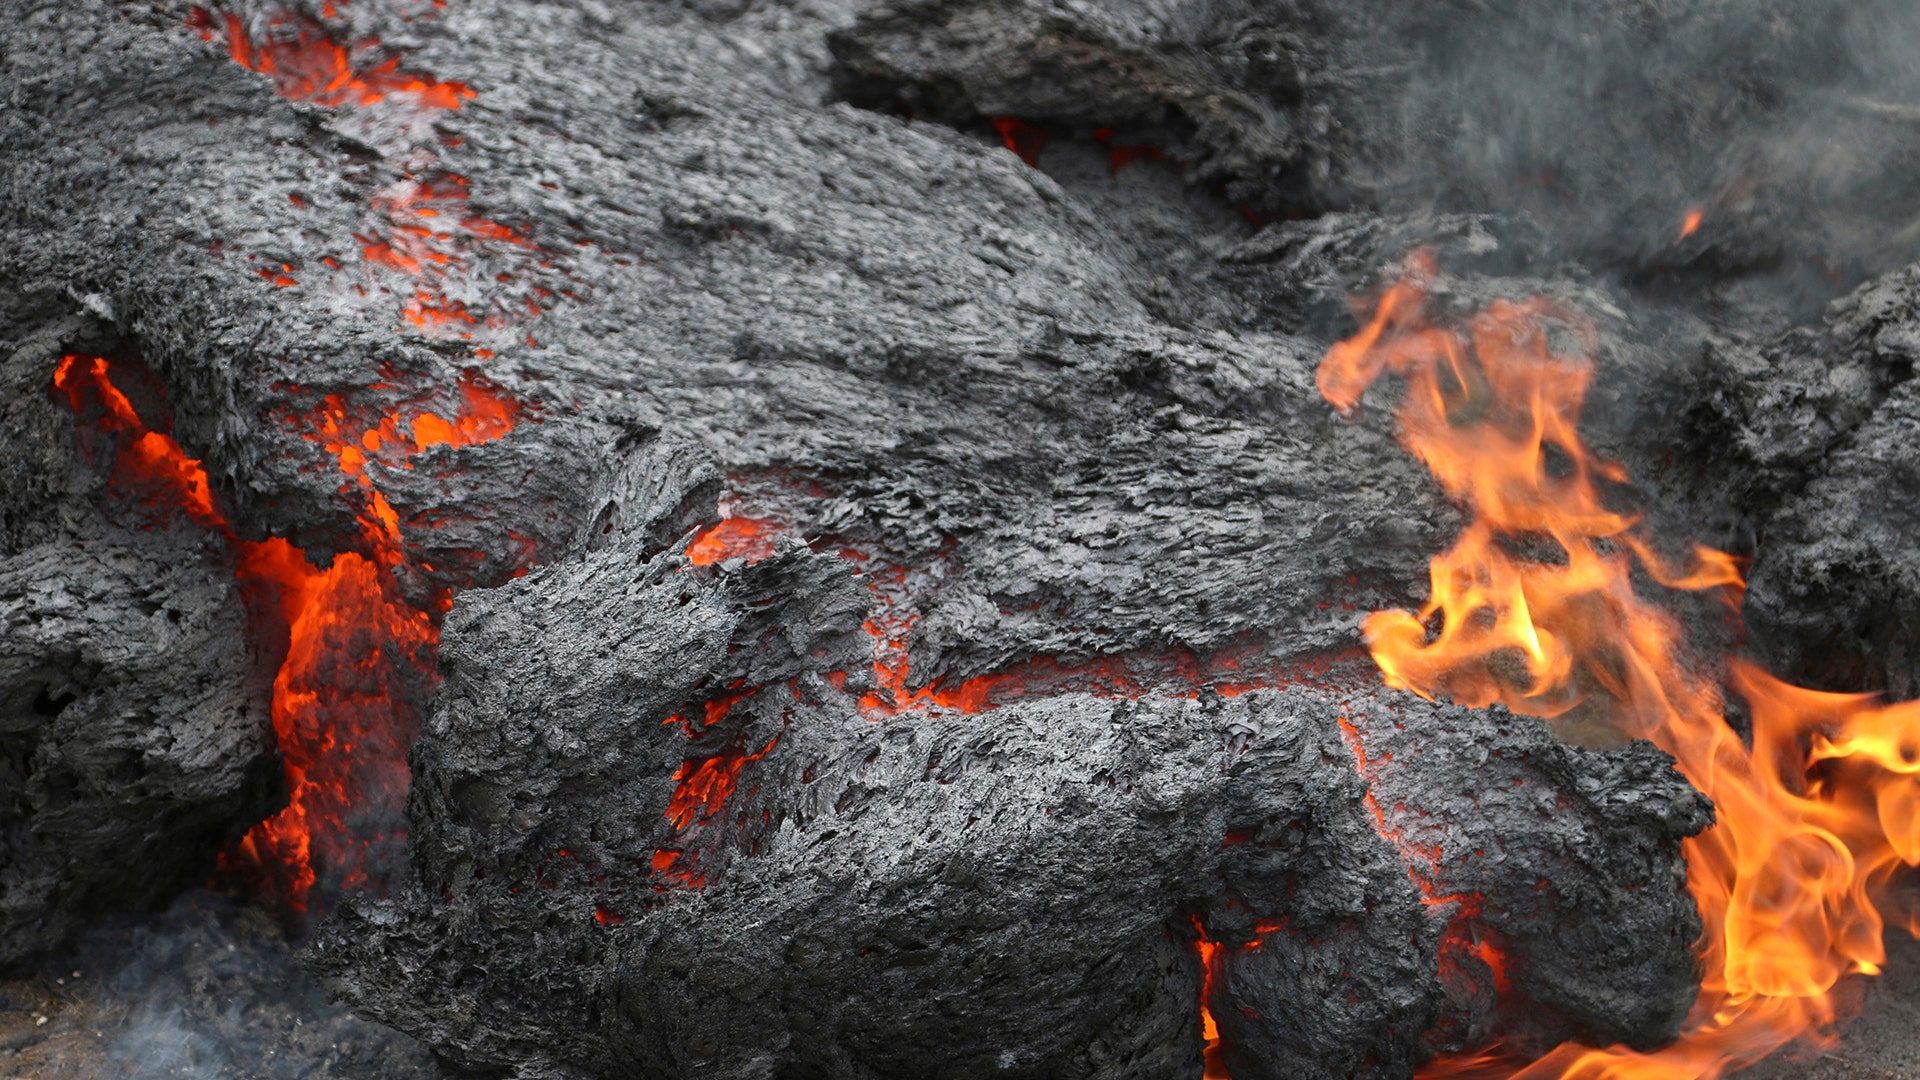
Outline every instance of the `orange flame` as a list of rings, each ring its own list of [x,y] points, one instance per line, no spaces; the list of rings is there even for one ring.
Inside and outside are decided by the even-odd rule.
[[[1754,724],[1751,748],[1725,720],[1722,693],[1690,671],[1678,622],[1634,592],[1635,569],[1671,589],[1720,589],[1736,604],[1743,584],[1738,563],[1727,554],[1696,546],[1688,569],[1671,567],[1656,554],[1632,515],[1610,508],[1606,484],[1625,484],[1623,468],[1590,453],[1576,425],[1591,372],[1592,329],[1577,314],[1547,300],[1494,303],[1458,332],[1430,324],[1422,309],[1433,260],[1421,253],[1382,298],[1362,332],[1330,349],[1317,374],[1322,395],[1346,413],[1386,370],[1403,376],[1408,390],[1396,413],[1402,444],[1423,461],[1467,517],[1455,545],[1432,562],[1431,598],[1421,612],[1377,611],[1363,625],[1368,646],[1388,684],[1475,707],[1498,703],[1543,718],[1605,727],[1659,744],[1717,807],[1718,825],[1685,845],[1691,890],[1704,921],[1702,993],[1677,1042],[1652,1052],[1564,1045],[1533,1064],[1503,1064],[1499,1055],[1434,1063],[1428,1075],[1506,1075],[1538,1080],[1701,1080],[1750,1064],[1796,1039],[1829,1042],[1838,1013],[1832,992],[1842,976],[1875,973],[1884,959],[1881,937],[1894,874],[1920,860],[1920,703],[1883,705],[1866,696],[1825,694],[1786,685],[1743,661],[1732,664],[1729,688],[1747,703]],[[1582,344],[1572,355],[1555,349],[1556,330]]]
[[[1689,209],[1684,216],[1678,239],[1683,240],[1694,234],[1700,227],[1704,219],[1704,209],[1697,207]]]

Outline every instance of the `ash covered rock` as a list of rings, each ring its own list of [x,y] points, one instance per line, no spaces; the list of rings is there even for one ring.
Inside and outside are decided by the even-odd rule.
[[[1884,689],[1902,700],[1920,691],[1920,571],[1920,515],[1920,394],[1911,380],[1896,388],[1814,479],[1770,521],[1746,606],[1759,637],[1789,668],[1828,685]]]
[[[1824,327],[1791,330],[1756,344],[1734,339],[1711,342],[1685,425],[1682,453],[1725,482],[1724,500],[1758,552],[1744,609],[1757,643],[1777,668],[1834,688],[1879,688],[1907,698],[1920,686],[1912,627],[1920,608],[1920,549],[1915,549],[1916,433],[1920,431],[1913,376],[1920,349],[1920,267],[1909,267],[1869,282],[1829,307]]]
[[[1829,305],[1823,325],[1793,328],[1758,340],[1742,337],[1708,339],[1697,382],[1682,396],[1695,402],[1684,424],[1689,442],[1683,449],[1694,468],[1712,472],[1724,484],[1726,502],[1747,514],[1749,529],[1757,529],[1821,472],[1836,450],[1851,444],[1889,396],[1912,377],[1920,353],[1920,267],[1909,267],[1875,279]]]
[[[1443,1004],[1492,1029],[1491,985],[1444,988],[1434,975],[1445,930],[1374,819],[1331,693],[1303,688],[1252,690],[1230,699],[1171,683],[1138,697],[1086,692],[1015,700],[984,712],[929,706],[873,713],[865,589],[847,562],[790,543],[764,562],[696,567],[672,552],[645,558],[641,532],[498,589],[462,595],[443,638],[444,686],[417,752],[410,813],[416,881],[394,901],[350,901],[303,960],[348,1001],[467,1065],[595,1074],[746,1076],[793,1070],[876,1077],[914,1074],[1145,1077],[1198,1072],[1202,983],[1236,1077],[1405,1075]],[[1395,712],[1439,739],[1431,773],[1390,775],[1374,797],[1420,808],[1514,868],[1487,872],[1484,853],[1446,847],[1433,874],[1486,892],[1483,920],[1516,942],[1510,973],[1567,1013],[1570,1030],[1655,1042],[1693,989],[1676,842],[1706,822],[1705,808],[1658,753],[1566,751],[1535,721],[1366,692],[1377,716]],[[1610,999],[1565,970],[1568,948],[1617,930],[1616,917],[1649,933],[1604,954],[1630,989]],[[1526,800],[1469,801],[1487,783],[1467,745],[1517,750],[1509,771],[1528,777]],[[1560,824],[1548,839],[1532,839],[1544,805]],[[1206,975],[1192,941],[1214,946]]]
[[[838,91],[852,102],[969,124],[1005,117],[1111,132],[1107,140],[1171,154],[1190,167],[1195,183],[1223,187],[1226,198],[1265,213],[1311,210],[1353,200],[1351,162],[1365,136],[1341,123],[1352,87],[1335,69],[1354,52],[1350,29],[1309,4],[1240,2],[1071,4],[1024,0],[936,0],[870,8],[851,26],[832,35]]]
[[[0,963],[13,964],[57,945],[89,921],[116,910],[152,908],[211,871],[213,849],[237,835],[236,825],[266,811],[274,782],[265,693],[243,648],[246,617],[229,572],[190,538],[171,544],[146,536],[106,536],[82,542],[43,543],[11,555],[0,571],[0,764],[5,802],[0,808]]]
[[[1902,58],[1920,37],[1920,20],[1901,3],[1769,2],[1734,6],[1701,0],[1650,3],[1398,2],[1387,0],[1193,0],[1081,4],[1049,0],[922,0],[872,5],[832,36],[837,91],[850,101],[990,132],[989,119],[1022,125],[1008,136],[1053,169],[1040,147],[1046,138],[1085,141],[1096,129],[1118,168],[1148,150],[1179,163],[1188,182],[1258,214],[1282,218],[1357,207],[1392,214],[1427,207],[1532,218],[1592,265],[1610,265],[1664,289],[1709,289],[1746,307],[1812,314],[1842,284],[1913,258],[1912,222],[1920,209],[1899,179],[1913,168],[1905,132],[1915,123],[1920,87]]]

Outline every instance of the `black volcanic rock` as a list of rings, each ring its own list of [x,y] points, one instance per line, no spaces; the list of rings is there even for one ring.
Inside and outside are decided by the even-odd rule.
[[[1446,184],[1455,214],[1359,174],[1405,149],[1396,129],[1318,128],[1316,95],[1391,89],[1404,61],[1276,4],[1168,43],[1130,4],[1065,16],[1075,42],[1131,57],[1126,79],[1081,62],[1056,114],[1022,103],[1066,69],[1011,65],[1012,89],[978,79],[1050,30],[1031,3],[912,7],[563,2],[231,6],[247,35],[355,43],[362,71],[386,63],[473,91],[432,109],[400,92],[356,107],[290,102],[231,60],[224,18],[189,21],[188,5],[15,3],[0,66],[0,296],[46,331],[30,352],[9,330],[9,396],[36,400],[29,455],[6,469],[4,580],[35,585],[83,570],[105,631],[9,634],[3,655],[38,691],[92,640],[130,652],[109,702],[75,693],[73,721],[162,696],[210,751],[197,811],[171,839],[185,868],[267,808],[236,795],[265,756],[263,715],[225,708],[263,681],[221,560],[182,532],[117,526],[70,423],[44,395],[54,356],[78,348],[144,356],[239,540],[287,537],[319,564],[378,542],[367,522],[391,513],[396,591],[430,610],[449,589],[442,686],[412,762],[410,878],[395,896],[347,901],[306,958],[341,995],[463,1064],[532,1074],[1172,1076],[1199,1071],[1200,934],[1216,959],[1213,1006],[1236,1076],[1404,1076],[1423,1052],[1495,1035],[1659,1041],[1691,999],[1692,909],[1675,873],[1678,839],[1706,824],[1706,809],[1649,749],[1568,750],[1530,719],[1447,707],[1300,674],[1353,643],[1362,611],[1411,600],[1457,519],[1394,439],[1385,390],[1357,423],[1337,419],[1313,389],[1314,361],[1352,323],[1345,299],[1425,241],[1462,272],[1434,290],[1449,313],[1504,295],[1551,293],[1596,314],[1608,376],[1596,441],[1640,466],[1733,412],[1670,433],[1662,394],[1708,334],[1704,316],[1647,307],[1563,259],[1564,219],[1471,194],[1558,144]],[[1753,520],[1872,418],[1846,393],[1819,399],[1834,434],[1803,437],[1724,353],[1700,361],[1702,398],[1765,415],[1737,495],[1719,475],[1661,474],[1678,516],[1721,499]],[[854,107],[849,78],[894,95],[960,84],[973,112],[1136,129],[1202,164],[1138,161],[1119,170],[1090,133],[1064,132],[1032,169],[939,98],[940,123]],[[1712,230],[1680,246],[1672,219],[1694,190],[1668,179],[1609,258],[1644,274],[1749,272],[1775,256]],[[379,425],[450,417],[479,397],[512,404],[512,431],[341,471],[338,456]],[[123,856],[19,896],[22,926],[79,886],[123,903],[148,866]],[[1568,216],[1653,167],[1615,151],[1636,132],[1609,132]],[[690,533],[723,520],[762,533],[768,550],[694,562]],[[1435,829],[1427,886],[1479,898],[1426,904],[1392,829]],[[1723,297],[1728,341],[1757,339],[1756,289]],[[193,634],[148,641],[133,614],[172,602]],[[151,818],[103,763],[107,826]],[[1275,214],[1355,201],[1350,213],[1255,226],[1232,203]],[[123,733],[89,720],[75,750],[94,769]],[[1638,43],[1623,5],[1595,4],[1608,43]],[[9,829],[52,836],[60,819],[27,800]],[[1015,40],[966,38],[962,18],[1000,13]],[[1352,739],[1389,746],[1396,768],[1356,771]],[[1504,1002],[1484,945],[1538,1009]],[[422,231],[445,261],[402,255]]]
[[[146,536],[93,536],[81,541],[42,543],[13,554],[0,574],[0,702],[0,791],[0,962],[12,964],[57,945],[91,920],[111,911],[152,908],[212,871],[212,848],[236,837],[243,823],[266,810],[272,786],[272,746],[264,690],[244,648],[246,616],[228,571],[191,541],[171,544]]]
[[[1914,545],[1920,414],[1913,377],[1920,350],[1920,267],[1909,267],[1872,280],[1831,304],[1820,328],[1798,328],[1764,339],[1713,340],[1686,396],[1692,397],[1675,449],[1688,467],[1719,479],[1722,512],[1729,508],[1756,554],[1744,610],[1757,646],[1777,669],[1834,689],[1882,689],[1904,699],[1920,688],[1920,642],[1913,629],[1920,621],[1920,549]]]
[[[1451,909],[1430,909],[1377,820],[1341,725],[1351,715],[1369,755],[1393,748],[1402,763],[1375,783],[1374,797],[1447,838],[1434,879],[1485,896],[1473,920],[1512,943],[1510,976],[1562,1019],[1529,1030],[1655,1043],[1675,1032],[1695,987],[1686,947],[1699,925],[1680,885],[1677,841],[1708,823],[1707,805],[1648,745],[1607,752],[1566,748],[1533,719],[1435,706],[1404,695],[1358,690],[1358,714],[1325,689],[1257,689],[1229,697],[1170,678],[1136,696],[1065,691],[976,712],[926,705],[877,717],[863,701],[866,593],[849,562],[787,543],[761,563],[701,567],[618,543],[459,600],[442,642],[444,685],[419,746],[410,815],[417,882],[394,901],[350,901],[305,957],[334,991],[464,1064],[566,1074],[905,1076],[936,1063],[948,1075],[1167,1076],[1199,1067],[1197,929],[1220,947],[1213,1003],[1235,1077],[1405,1075],[1442,1005],[1484,1028],[1497,1020],[1475,997],[1494,988],[1486,971],[1443,989],[1434,972]],[[729,792],[676,823],[676,782],[714,761],[736,769]]]

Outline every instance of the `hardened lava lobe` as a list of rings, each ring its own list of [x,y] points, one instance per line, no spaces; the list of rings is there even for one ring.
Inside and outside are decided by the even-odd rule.
[[[442,641],[443,687],[414,757],[413,886],[392,901],[352,900],[305,956],[330,989],[465,1064],[574,1069],[589,1074],[903,1076],[934,1060],[951,1076],[1178,1076],[1200,1060],[1198,936],[1220,946],[1209,1007],[1236,1077],[1405,1075],[1423,1054],[1498,1029],[1549,1040],[1573,1032],[1646,1044],[1672,1034],[1691,1001],[1695,979],[1684,946],[1699,929],[1678,874],[1677,842],[1706,824],[1711,812],[1657,751],[1569,749],[1531,718],[1445,707],[1384,691],[1280,686],[1225,696],[1172,683],[1138,694],[1099,689],[1020,699],[982,711],[923,707],[876,719],[861,708],[872,682],[865,582],[843,560],[784,540],[767,559],[704,565],[624,539],[456,602]],[[1448,966],[1458,941],[1497,941],[1503,970]],[[733,779],[682,813],[684,780],[724,761]],[[1413,876],[1395,837],[1418,830],[1433,863],[1428,877]],[[1528,989],[1525,1007],[1501,999],[1507,978]],[[1605,913],[1607,931],[1577,931],[1588,911]]]

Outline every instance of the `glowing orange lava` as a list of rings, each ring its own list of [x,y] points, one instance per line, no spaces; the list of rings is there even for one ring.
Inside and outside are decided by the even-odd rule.
[[[903,713],[941,709],[970,714],[983,712],[1024,696],[1075,691],[1110,697],[1137,697],[1152,691],[1197,698],[1204,687],[1226,698],[1257,688],[1323,681],[1348,653],[1277,664],[1253,645],[1226,649],[1202,661],[1185,652],[1108,656],[1078,664],[1063,664],[1047,657],[1034,657],[1000,672],[911,688],[908,637],[919,614],[904,596],[907,570],[896,566],[871,566],[873,556],[850,547],[838,549],[842,558],[867,570],[876,603],[863,627],[872,639],[874,691],[862,695],[858,704],[865,718],[878,722]],[[736,684],[695,709],[668,716],[664,726],[677,726],[700,753],[681,762],[664,816],[676,832],[674,846],[654,850],[650,866],[656,891],[705,888],[709,880],[699,864],[703,843],[698,831],[719,820],[747,765],[766,756],[778,743],[777,736],[756,751],[736,741],[710,750],[706,738],[733,707],[768,688]],[[768,517],[728,516],[699,530],[689,542],[686,555],[694,566],[709,566],[737,558],[749,563],[769,557],[784,526]],[[849,673],[827,672],[828,684],[844,690]],[[601,925],[612,925],[606,908],[595,913]],[[800,696],[797,684],[788,683],[785,691]]]
[[[998,116],[990,119],[992,125],[1006,147],[1030,167],[1037,167],[1040,156],[1050,139],[1050,134],[1044,128],[1010,116]]]
[[[1454,546],[1432,562],[1431,598],[1422,612],[1378,611],[1363,624],[1366,642],[1388,683],[1427,696],[1611,728],[1658,744],[1717,806],[1718,824],[1686,845],[1690,887],[1704,921],[1702,993],[1678,1041],[1653,1052],[1564,1045],[1534,1063],[1508,1061],[1495,1052],[1434,1063],[1427,1075],[1521,1076],[1533,1080],[1699,1080],[1745,1066],[1796,1040],[1830,1042],[1837,1017],[1833,988],[1847,974],[1874,974],[1884,959],[1881,937],[1895,875],[1920,860],[1920,703],[1885,705],[1865,696],[1825,694],[1786,685],[1742,660],[1732,663],[1728,686],[1753,716],[1751,747],[1726,721],[1722,690],[1693,673],[1678,622],[1634,591],[1635,570],[1672,589],[1720,589],[1735,603],[1743,586],[1738,564],[1724,553],[1696,547],[1685,570],[1662,561],[1632,515],[1609,508],[1625,470],[1590,453],[1576,426],[1591,372],[1592,331],[1578,315],[1548,301],[1496,302],[1456,332],[1428,322],[1423,303],[1434,264],[1423,254],[1382,298],[1362,332],[1330,349],[1317,374],[1323,396],[1346,412],[1381,374],[1392,370],[1408,384],[1396,415],[1403,444],[1426,464],[1467,520]],[[1556,328],[1584,344],[1578,353],[1557,352],[1549,337]]]
[[[282,98],[339,108],[362,109],[377,106],[384,136],[401,144],[384,147],[390,160],[406,163],[399,179],[383,184],[368,201],[360,228],[353,233],[361,261],[361,275],[340,275],[341,263],[330,255],[319,261],[336,273],[330,285],[336,296],[392,295],[406,327],[428,338],[482,339],[498,347],[526,336],[512,328],[556,301],[554,290],[518,279],[523,274],[549,271],[552,263],[524,230],[478,215],[469,204],[469,181],[439,165],[438,145],[459,146],[459,137],[435,133],[432,116],[460,109],[475,93],[464,84],[400,69],[400,60],[371,38],[348,45],[331,37],[327,26],[291,10],[252,20],[195,7],[186,22],[207,41],[223,34],[234,62],[266,76]],[[300,285],[291,263],[255,270],[280,288]],[[492,265],[484,276],[469,264],[474,254],[488,255]],[[308,209],[309,202],[296,192],[288,197],[296,209]],[[498,265],[511,265],[517,273],[499,274]],[[475,356],[491,356],[493,349],[476,349]]]
[[[1224,971],[1223,945],[1208,938],[1199,918],[1195,915],[1193,922],[1196,934],[1196,947],[1202,969],[1202,980],[1199,998],[1199,1013],[1202,1027],[1204,1080],[1231,1080],[1224,1063],[1224,1044],[1212,1011],[1211,1003],[1215,989]]]
[[[204,467],[168,435],[153,429],[114,380],[114,366],[103,357],[65,356],[56,370],[52,387],[73,408],[83,439],[91,432],[111,441],[110,495],[118,504],[140,506],[164,526],[177,514],[216,532],[232,554],[244,596],[278,643],[264,643],[268,655],[283,654],[273,685],[271,718],[286,775],[288,806],[257,825],[220,859],[219,877],[247,883],[292,911],[306,913],[315,887],[329,893],[379,886],[382,869],[392,867],[404,834],[397,830],[408,784],[406,753],[418,728],[417,706],[430,686],[438,629],[427,614],[407,604],[395,593],[391,571],[403,557],[390,521],[368,529],[372,555],[342,551],[323,569],[286,540],[240,541],[215,503]],[[388,418],[361,439],[371,452],[383,448],[375,433],[385,432],[412,453],[433,444],[482,442],[507,432],[518,414],[518,403],[481,384],[468,383],[464,406],[454,421],[413,417],[411,440]],[[140,381],[145,369],[127,361],[121,377]]]
[[[373,104],[394,95],[404,95],[420,107],[448,110],[457,109],[475,94],[463,84],[399,70],[399,57],[379,57],[379,41],[370,38],[349,48],[330,39],[321,26],[285,12],[269,20],[257,39],[249,34],[244,19],[233,13],[218,15],[197,6],[189,12],[188,24],[209,41],[223,28],[233,61],[270,78],[280,96],[330,106]]]
[[[198,459],[191,459],[170,435],[150,429],[124,393],[109,379],[109,363],[105,358],[68,355],[57,366],[53,386],[64,395],[77,418],[91,421],[98,430],[116,438],[111,478],[111,491],[119,501],[138,503],[158,512],[177,507],[200,525],[225,531],[228,525],[215,506],[206,472]]]
[[[274,681],[271,717],[287,780],[288,806],[254,827],[220,862],[225,877],[247,879],[290,910],[306,913],[316,884],[330,895],[379,885],[405,838],[399,828],[409,780],[406,753],[418,731],[417,703],[424,698],[438,631],[427,615],[395,597],[385,567],[355,552],[340,553],[324,571],[283,538],[241,545],[238,570],[258,603],[270,604],[287,633],[287,652]]]
[[[686,554],[694,566],[707,566],[733,558],[739,558],[749,563],[760,561],[772,554],[778,527],[769,520],[746,517],[727,517],[698,533],[689,544]]]

